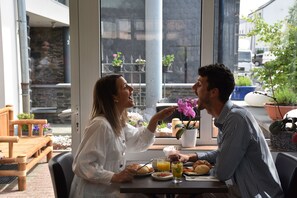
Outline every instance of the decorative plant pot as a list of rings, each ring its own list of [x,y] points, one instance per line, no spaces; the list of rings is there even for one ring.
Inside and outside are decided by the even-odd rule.
[[[197,131],[199,130],[195,129],[189,129],[191,130],[186,130],[182,135],[180,139],[181,141],[182,147],[195,147],[196,145],[197,135]]]
[[[233,91],[231,96],[231,100],[244,100],[244,97],[249,93],[255,91],[256,86],[235,86],[234,91]]]
[[[292,141],[292,132],[282,131],[281,132],[275,135],[273,134],[271,134],[270,141],[271,147],[273,150],[282,151],[297,151],[297,144],[294,144]]]
[[[257,107],[264,107],[264,104],[269,102],[270,100],[271,99],[267,96],[268,94],[264,92],[258,91],[256,92],[250,92],[244,97],[244,101],[250,106]]]
[[[120,66],[113,66],[113,69],[114,73],[120,73],[122,69],[122,65]]]
[[[170,66],[166,66],[163,65],[162,69],[163,67],[163,72],[166,73],[170,71]]]
[[[268,115],[271,119],[275,121],[275,120],[279,120],[283,119],[283,116],[288,112],[294,109],[297,109],[297,106],[278,106],[274,104],[265,103],[264,107]]]
[[[135,71],[144,72],[145,70],[145,64],[136,64],[138,65],[134,65]]]

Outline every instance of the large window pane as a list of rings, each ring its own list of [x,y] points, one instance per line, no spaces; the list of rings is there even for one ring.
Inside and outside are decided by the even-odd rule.
[[[159,101],[165,102],[176,103],[178,98],[187,97],[196,97],[191,89],[192,84],[196,81],[198,68],[200,67],[200,41],[201,1],[193,0],[173,1],[163,0],[163,9],[161,23],[163,27],[161,34],[163,38],[161,42],[162,50],[159,52],[146,52],[146,39],[150,39],[148,36],[154,27],[145,24],[147,23],[152,24],[146,18],[145,12],[150,12],[146,8],[145,1],[134,0],[122,1],[121,0],[113,1],[103,0],[101,3],[101,31],[102,35],[101,39],[102,57],[102,76],[114,73],[115,71],[112,65],[113,55],[121,51],[121,57],[124,62],[120,72],[134,88],[134,97],[136,105],[136,109],[132,110],[144,114],[146,106],[146,78],[150,78],[146,73],[146,68],[139,70],[135,69],[136,63],[136,59],[146,59],[146,53],[162,53],[162,55],[174,54],[174,61],[168,72],[162,74],[162,95],[163,99]],[[184,83],[179,87],[172,86],[176,83]],[[158,65],[162,66],[161,61]],[[146,67],[150,67],[147,63]],[[166,121],[171,123],[171,120]]]

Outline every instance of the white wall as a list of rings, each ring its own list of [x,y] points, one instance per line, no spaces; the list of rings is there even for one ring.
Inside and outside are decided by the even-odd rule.
[[[0,108],[8,104],[12,104],[14,107],[15,114],[21,109],[20,98],[19,74],[20,70],[19,62],[18,35],[16,14],[17,10],[15,8],[16,1],[0,0]]]
[[[99,33],[100,27],[100,7],[99,9],[100,0],[90,1],[86,2],[85,0],[73,0],[69,3],[71,27],[70,29],[71,45],[71,109],[73,113],[71,118],[72,122],[72,152],[75,153],[80,142],[82,134],[89,119],[92,106],[92,102],[93,88],[101,72],[99,65],[101,65],[100,56],[100,31]]]
[[[65,25],[69,25],[69,7],[66,6],[54,0],[26,0],[26,11],[43,17],[51,19],[54,21],[58,21],[65,24]]]
[[[285,18],[288,14],[289,8],[292,7],[295,1],[296,0],[276,0],[263,9],[262,14],[263,19],[269,24],[273,24],[278,21],[280,20],[284,20]]]

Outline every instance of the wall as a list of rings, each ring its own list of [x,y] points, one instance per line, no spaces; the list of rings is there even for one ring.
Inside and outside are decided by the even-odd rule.
[[[296,0],[285,0],[287,1],[280,0],[276,0],[274,1],[266,7],[263,8],[262,15],[263,19],[269,24],[271,25],[281,20],[284,20],[286,16],[287,18],[289,8],[292,7],[295,1]],[[276,13],[278,14],[275,14]]]
[[[64,28],[46,28],[40,27],[38,28],[34,27],[30,29],[30,35],[31,39],[30,43],[31,51],[31,66],[30,64],[31,71],[30,75],[31,83],[31,106],[32,111],[35,115],[35,118],[44,119],[48,119],[48,123],[70,123],[70,118],[61,118],[57,115],[63,111],[63,110],[71,108],[70,100],[71,96],[70,89],[70,85],[61,86],[59,83],[64,83],[65,76],[65,72],[64,39]]]
[[[55,84],[64,82],[64,70],[65,66],[64,61],[63,28],[36,28],[32,27],[30,30],[30,35],[31,39],[30,43],[31,51],[31,64],[30,66],[31,70],[30,77],[32,81],[32,84]]]
[[[15,7],[16,1],[0,0],[0,107],[4,107],[5,105],[10,104],[14,106],[14,112],[18,112],[22,107],[20,98],[21,94],[20,89],[20,83],[19,79],[20,69],[19,57],[18,46],[18,24],[16,23],[17,19],[16,16],[17,16]]]
[[[67,124],[71,123],[70,117],[61,117],[57,116],[64,110],[72,108],[71,107],[71,100],[70,85],[32,85],[32,98],[35,98],[35,100],[32,100],[32,107],[33,105],[32,111],[37,119],[47,119],[49,123],[63,124]]]

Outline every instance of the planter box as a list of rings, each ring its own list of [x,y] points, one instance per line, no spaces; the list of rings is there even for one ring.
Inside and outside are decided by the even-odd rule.
[[[292,143],[291,138],[292,140],[292,132],[283,131],[276,135],[271,134],[271,135],[270,139],[271,147],[273,150],[282,151],[297,151],[297,144]]]
[[[235,86],[234,91],[233,91],[231,96],[231,100],[244,100],[245,95],[251,92],[255,91],[256,86]]]
[[[273,120],[279,120],[283,119],[283,116],[288,112],[294,109],[297,109],[297,106],[281,106],[280,104],[279,109],[278,109],[277,105],[273,104],[265,104],[264,107],[269,117]]]

